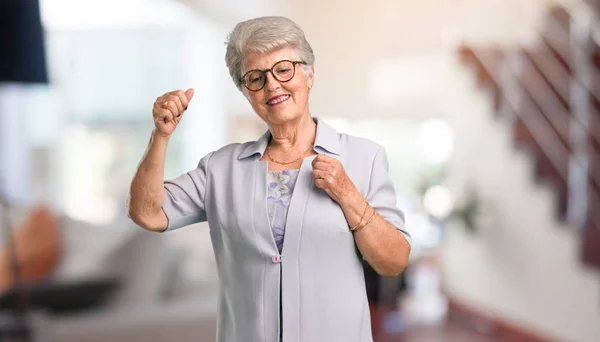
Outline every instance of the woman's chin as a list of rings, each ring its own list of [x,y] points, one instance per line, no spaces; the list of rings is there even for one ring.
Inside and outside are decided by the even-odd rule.
[[[269,117],[274,123],[278,123],[285,122],[296,119],[301,116],[297,112],[291,111],[289,108],[285,110],[271,110],[270,113]]]

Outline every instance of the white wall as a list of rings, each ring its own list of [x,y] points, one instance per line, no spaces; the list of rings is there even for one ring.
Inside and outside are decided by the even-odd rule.
[[[482,198],[484,207],[480,234],[473,236],[467,234],[459,227],[450,227],[443,250],[443,280],[446,291],[461,302],[486,310],[516,324],[550,337],[565,341],[600,342],[600,273],[585,269],[579,261],[579,236],[572,228],[556,221],[556,198],[550,188],[534,183],[532,158],[514,148],[507,120],[494,120],[490,102],[467,77],[461,82],[456,82],[456,112],[452,119],[456,132],[456,153],[452,168],[451,189],[460,189],[467,184],[475,185]]]

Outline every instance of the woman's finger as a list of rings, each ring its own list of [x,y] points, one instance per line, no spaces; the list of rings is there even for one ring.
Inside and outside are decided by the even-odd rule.
[[[157,110],[157,114],[156,116],[157,120],[162,122],[167,123],[173,120],[175,118],[174,117],[171,111],[167,109],[159,109]]]
[[[314,178],[317,179],[329,180],[331,177],[330,173],[325,170],[319,169],[313,171]]]
[[[152,112],[153,119],[156,121],[161,120],[164,118],[165,114],[164,110],[169,111],[161,107],[160,103],[158,101],[156,102],[155,103]]]
[[[320,161],[313,164],[313,169],[320,170],[330,171],[334,169],[335,167],[335,166],[329,163]]]
[[[184,111],[187,110],[188,105],[191,98],[188,98],[188,95],[182,90],[175,90],[177,91],[173,91],[172,94],[178,97]],[[193,96],[193,91],[189,93]]]
[[[179,111],[176,104],[172,101],[168,100],[166,102],[166,109],[170,111],[173,117],[177,117],[179,115]],[[164,104],[163,102],[163,106],[164,108]]]
[[[324,154],[318,154],[313,161],[313,163],[320,162],[334,162],[338,160]]]
[[[177,109],[177,113],[173,113],[176,115],[174,116],[180,116],[184,111],[184,107],[185,107],[182,103],[180,97],[174,94],[171,94],[168,96],[168,100],[173,102],[176,105]]]
[[[315,169],[313,169],[313,178],[316,179],[320,179],[321,177],[321,170]]]
[[[174,121],[177,126],[182,119],[185,113],[184,113],[179,116],[174,118]]]
[[[325,190],[327,183],[322,179],[315,179],[314,183],[316,184],[314,185],[321,189]]]

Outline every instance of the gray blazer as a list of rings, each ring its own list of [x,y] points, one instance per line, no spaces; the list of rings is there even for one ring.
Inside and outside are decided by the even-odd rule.
[[[270,227],[267,211],[267,162],[259,160],[264,152],[270,137],[268,130],[258,141],[226,146],[203,157],[196,169],[166,183],[163,209],[169,219],[168,230],[208,220],[221,287],[218,301],[217,342],[278,342],[281,328],[283,329],[283,342],[361,342],[372,341],[370,318],[361,258],[340,206],[323,191],[314,185],[311,164],[314,156],[303,160],[288,212],[283,250],[280,256]],[[314,147],[317,152],[339,159],[357,188],[377,212],[402,232],[410,243],[410,238],[404,227],[403,213],[396,207],[396,194],[388,173],[388,164],[385,149],[368,140],[338,133],[323,122],[316,119],[317,133]],[[280,321],[280,294],[281,298],[281,326]]]

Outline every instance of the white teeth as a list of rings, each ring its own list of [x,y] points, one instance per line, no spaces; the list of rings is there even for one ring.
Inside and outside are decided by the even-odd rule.
[[[268,104],[276,104],[284,101],[289,98],[289,95],[285,95],[285,96],[278,97],[277,99],[270,101],[268,101]]]

